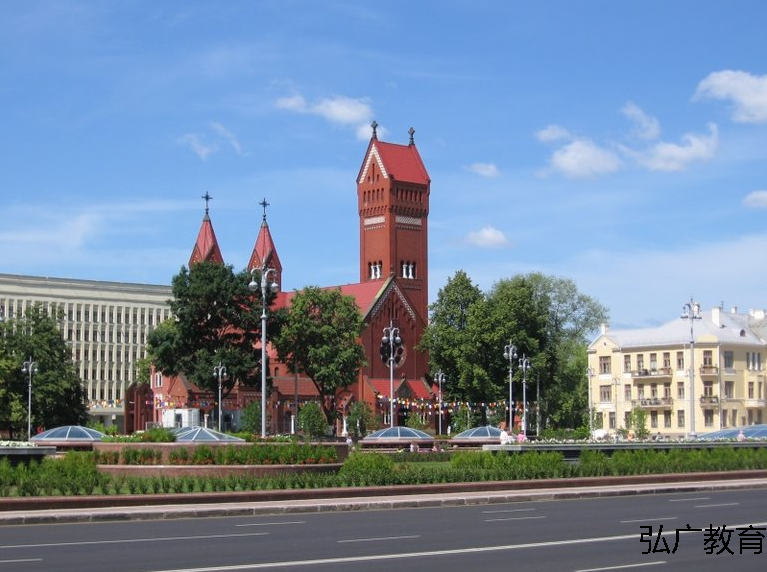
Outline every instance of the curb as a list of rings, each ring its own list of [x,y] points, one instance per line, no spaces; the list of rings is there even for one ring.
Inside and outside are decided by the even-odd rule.
[[[258,491],[243,493],[218,493],[185,495],[182,503],[173,495],[137,495],[133,497],[92,497],[0,499],[0,525],[87,523],[110,521],[155,520],[207,517],[256,516],[260,515],[395,509],[400,508],[428,508],[623,496],[666,493],[677,493],[767,488],[767,471],[739,471],[731,473],[698,473],[686,475],[657,475],[536,481],[508,481],[500,483],[466,483],[454,485],[429,485],[399,488],[385,487],[362,487],[350,489],[325,489],[310,491]],[[93,505],[95,499],[112,502]]]

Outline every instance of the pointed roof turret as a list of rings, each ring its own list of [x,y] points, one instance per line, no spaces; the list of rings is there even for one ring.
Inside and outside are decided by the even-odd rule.
[[[202,197],[205,201],[205,211],[201,227],[196,242],[189,260],[189,267],[199,262],[208,261],[223,263],[223,258],[216,237],[209,214],[209,203],[212,198],[207,192]]]
[[[377,123],[373,122],[373,132],[368,149],[357,179],[359,183],[363,182],[370,167],[371,162],[377,161],[381,172],[384,177],[404,182],[426,185],[430,185],[430,178],[421,158],[414,141],[415,130],[411,127],[409,131],[409,144],[405,145],[384,142],[377,139]]]
[[[265,198],[259,203],[263,209],[263,217],[262,222],[257,239],[247,266],[248,270],[259,269],[265,267],[275,269],[276,273],[275,280],[277,284],[282,284],[282,268],[266,218],[266,209],[269,205]]]

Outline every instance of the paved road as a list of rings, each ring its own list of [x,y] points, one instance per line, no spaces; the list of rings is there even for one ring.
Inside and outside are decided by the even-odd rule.
[[[475,499],[462,506],[442,505],[417,509],[322,511],[288,512],[230,517],[200,517],[163,520],[10,526],[0,526],[0,572],[106,572],[224,572],[254,570],[275,570],[325,572],[389,571],[403,572],[435,570],[442,572],[511,570],[576,572],[637,569],[707,572],[730,567],[748,572],[764,570],[767,554],[758,554],[755,547],[743,549],[738,535],[750,525],[767,529],[767,497],[763,489],[719,490],[696,491],[598,496],[553,500],[540,496],[488,504]],[[693,528],[727,525],[731,533],[720,537],[707,555],[704,531],[685,531],[688,524]],[[674,554],[676,528],[683,530]],[[661,524],[665,533],[657,535]]]

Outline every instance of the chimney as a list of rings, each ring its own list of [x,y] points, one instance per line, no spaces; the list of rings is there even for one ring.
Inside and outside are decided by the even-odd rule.
[[[600,331],[601,335],[605,335],[606,334],[608,329],[608,325],[607,324],[603,322],[600,326]]]
[[[721,327],[722,326],[721,321],[721,308],[719,307],[715,307],[713,308],[712,309],[712,321],[717,327]]]

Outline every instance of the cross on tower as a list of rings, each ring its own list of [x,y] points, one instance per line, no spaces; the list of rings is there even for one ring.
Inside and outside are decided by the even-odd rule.
[[[265,198],[258,204],[262,206],[263,210],[263,221],[266,221],[266,209],[271,204],[267,202]]]
[[[209,203],[212,199],[212,198],[206,190],[205,196],[204,194],[201,198],[205,199],[205,215],[207,216],[209,213]]]

